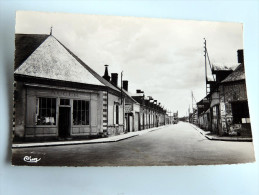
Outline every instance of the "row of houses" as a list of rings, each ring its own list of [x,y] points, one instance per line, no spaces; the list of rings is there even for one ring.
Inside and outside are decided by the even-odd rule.
[[[109,74],[108,65],[105,65],[104,75],[102,77],[86,64],[58,40],[52,35],[24,34],[16,34],[15,44],[16,48],[15,54],[14,81],[14,125],[13,132],[14,140],[34,140],[63,139],[97,137],[111,136],[169,124],[171,121],[165,109],[155,100],[150,96],[145,96],[143,91],[137,90],[135,94],[131,94],[128,90],[128,81],[122,81],[120,85],[118,83],[118,73]]]
[[[219,64],[212,64],[212,72],[214,79],[207,78],[206,83],[210,90],[206,96],[201,100],[197,103],[197,107],[190,116],[190,122],[197,124],[201,128],[205,130],[210,131],[221,136],[225,135],[229,135],[252,136],[251,129],[249,112],[245,78],[243,50],[238,50],[237,52],[238,64],[230,66],[223,66]]]

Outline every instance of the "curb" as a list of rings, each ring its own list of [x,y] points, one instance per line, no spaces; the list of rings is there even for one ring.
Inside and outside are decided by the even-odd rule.
[[[105,143],[116,142],[127,139],[138,136],[139,135],[131,135],[131,136],[120,138],[115,139],[99,138],[102,139],[108,139],[106,140],[100,140],[96,139],[92,140],[78,141],[71,141],[59,142],[55,142],[37,143],[19,144],[14,144],[13,143],[12,148],[22,148],[39,147],[44,147],[55,146],[72,145],[86,144],[90,144]]]
[[[138,136],[151,132],[155,131],[162,128],[167,126],[160,126],[160,127],[149,129],[143,132],[143,131],[132,132],[132,134],[127,136],[127,134],[124,134],[111,137],[107,138],[102,138],[90,140],[76,141],[55,142],[36,143],[32,143],[12,144],[12,147],[13,149],[18,148],[22,148],[39,147],[43,147],[56,146],[71,145],[88,144],[105,143],[116,142],[124,140]],[[121,136],[124,135],[126,136]],[[119,137],[120,136],[122,137]]]
[[[253,141],[252,138],[234,138],[236,137],[229,138],[225,137],[219,138],[212,136],[205,135],[206,138],[210,140],[226,141],[232,141],[247,142],[251,142]]]
[[[230,137],[232,138],[228,137],[218,137],[206,135],[206,133],[203,133],[205,132],[196,126],[192,124],[189,124],[195,129],[206,138],[210,140],[217,141],[231,141],[246,142],[251,142],[254,140],[251,138],[246,138]]]

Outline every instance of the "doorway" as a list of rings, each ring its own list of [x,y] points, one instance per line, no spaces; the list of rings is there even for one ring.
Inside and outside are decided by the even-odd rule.
[[[59,128],[59,137],[62,138],[66,138],[70,136],[70,107],[59,107],[59,124],[58,122]]]

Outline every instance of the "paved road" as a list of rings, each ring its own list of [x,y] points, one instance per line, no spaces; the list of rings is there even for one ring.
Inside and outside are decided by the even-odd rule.
[[[226,164],[250,162],[254,161],[253,146],[252,142],[211,141],[205,138],[197,131],[187,123],[181,122],[175,125],[171,125],[149,133],[139,136],[118,142],[94,144],[76,145],[41,147],[13,149],[13,164],[22,165],[55,166],[150,166],[157,165],[161,166],[168,165],[193,165],[216,164]],[[25,155],[42,159],[37,163],[27,163],[22,160]]]

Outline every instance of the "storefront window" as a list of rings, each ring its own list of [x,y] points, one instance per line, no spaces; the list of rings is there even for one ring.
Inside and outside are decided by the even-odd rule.
[[[79,100],[74,100],[73,103],[73,124],[76,125],[89,125],[89,101]]]
[[[43,98],[41,97],[36,99],[37,103],[36,117],[37,119],[36,124],[39,125],[55,125],[56,123],[56,98]]]

